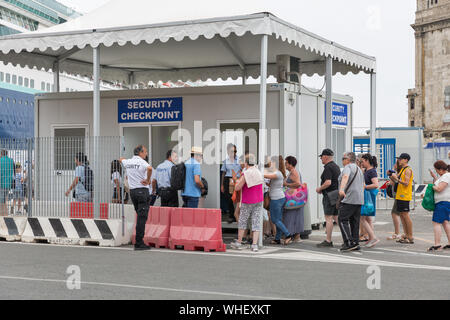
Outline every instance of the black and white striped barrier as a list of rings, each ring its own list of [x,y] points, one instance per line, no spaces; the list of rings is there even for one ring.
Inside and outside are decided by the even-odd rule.
[[[122,235],[122,220],[105,220],[83,219],[57,218],[28,218],[26,222],[26,226],[21,238],[22,242],[26,242],[30,243],[37,242],[45,242],[53,244],[78,245],[96,245],[104,247],[115,247],[129,244],[131,237],[129,227],[125,226],[125,234]]]
[[[26,225],[27,221],[27,217],[0,217],[0,240],[9,241],[9,242],[14,241],[20,241]]]

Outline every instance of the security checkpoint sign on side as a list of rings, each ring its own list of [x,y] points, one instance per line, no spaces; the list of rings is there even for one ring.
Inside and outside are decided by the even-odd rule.
[[[332,110],[332,124],[334,125],[343,126],[347,126],[348,124],[348,105],[346,104],[339,103],[333,102],[332,105],[333,105]],[[327,122],[326,115],[326,101],[325,104],[325,123]]]
[[[163,98],[143,99],[121,100],[118,101],[118,122],[121,123],[157,122],[183,121],[183,98],[179,97],[174,98]]]

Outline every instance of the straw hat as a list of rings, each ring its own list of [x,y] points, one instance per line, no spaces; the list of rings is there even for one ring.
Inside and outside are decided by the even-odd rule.
[[[201,155],[203,154],[202,149],[201,147],[192,147],[191,150],[191,154],[196,154]]]

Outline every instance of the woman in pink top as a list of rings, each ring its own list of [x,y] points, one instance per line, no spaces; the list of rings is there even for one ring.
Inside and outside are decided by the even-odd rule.
[[[256,166],[256,160],[254,155],[248,154],[245,158],[245,167],[242,177],[236,181],[235,190],[238,191],[242,190],[240,214],[238,224],[239,231],[238,232],[238,240],[231,244],[231,248],[238,250],[244,249],[241,243],[250,218],[251,220],[253,238],[252,251],[257,252],[258,250],[258,240],[260,231],[262,226],[261,224],[263,209],[263,185],[264,181],[263,176]]]

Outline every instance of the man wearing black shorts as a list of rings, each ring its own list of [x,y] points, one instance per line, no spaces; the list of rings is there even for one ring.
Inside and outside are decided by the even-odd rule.
[[[317,194],[323,194],[323,198],[322,202],[326,221],[326,239],[322,243],[318,244],[318,247],[333,247],[332,238],[332,233],[335,220],[337,223],[338,211],[336,206],[331,204],[329,199],[328,194],[333,191],[338,190],[338,179],[341,173],[339,166],[333,161],[334,153],[331,149],[325,149],[320,156],[322,163],[324,166],[324,170],[321,176],[321,186],[316,189]]]

